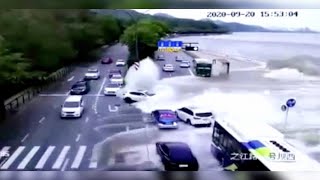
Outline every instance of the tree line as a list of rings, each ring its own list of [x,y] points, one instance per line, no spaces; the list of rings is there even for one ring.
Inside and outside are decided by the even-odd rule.
[[[89,10],[60,10],[20,9],[18,10],[0,10],[0,87],[1,91],[0,96],[1,105],[0,109],[2,118],[5,110],[3,103],[5,99],[24,89],[34,85],[42,84],[46,76],[62,67],[90,60],[94,60],[96,55],[95,50],[105,44],[109,44],[119,39],[124,29],[122,22],[110,16],[97,16]]]
[[[168,20],[168,18],[155,18],[149,15],[138,18],[131,17],[126,19],[117,18],[114,9],[112,14],[106,15],[98,15],[95,11],[84,9],[53,10],[27,9],[21,9],[17,10],[0,10],[0,87],[1,91],[0,96],[0,120],[4,118],[5,111],[4,100],[20,91],[32,86],[39,85],[46,83],[45,77],[59,68],[92,60],[97,61],[97,49],[106,44],[110,44],[118,40],[127,45],[130,52],[128,63],[129,67],[135,62],[148,57],[152,57],[157,48],[157,42],[163,37],[173,32],[178,28],[182,28],[189,23],[193,28],[216,29],[216,26],[199,23],[177,20]]]

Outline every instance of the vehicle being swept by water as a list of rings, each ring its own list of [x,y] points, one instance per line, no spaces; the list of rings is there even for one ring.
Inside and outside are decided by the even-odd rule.
[[[216,159],[220,161],[225,170],[232,171],[320,171],[320,164],[315,160],[297,149],[286,140],[283,134],[267,124],[260,122],[252,122],[228,121],[220,119],[216,119],[213,128],[211,150]]]

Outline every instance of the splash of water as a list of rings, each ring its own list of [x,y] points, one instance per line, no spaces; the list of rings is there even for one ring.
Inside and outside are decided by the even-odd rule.
[[[299,56],[288,59],[282,60],[272,60],[268,61],[267,66],[268,68],[272,70],[277,69],[289,68],[290,69],[295,69],[300,72],[306,75],[315,76],[319,76],[320,74],[320,69],[319,71],[320,65],[320,59],[315,57],[309,56]]]
[[[148,57],[140,61],[140,64],[138,69],[136,69],[134,65],[129,68],[126,75],[125,80],[126,84],[125,88],[129,89],[142,90],[150,90],[153,88],[160,78],[160,72],[158,67],[154,61],[150,58]]]
[[[319,80],[319,77],[309,76],[303,73],[296,69],[282,68],[284,69],[271,70],[271,71],[264,74],[264,77],[272,79],[282,80],[291,81],[297,81],[295,80],[302,81],[306,81]]]

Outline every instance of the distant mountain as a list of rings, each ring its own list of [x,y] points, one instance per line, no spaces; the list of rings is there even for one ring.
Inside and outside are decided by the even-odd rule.
[[[172,18],[177,18],[175,17],[165,13],[157,13],[152,16],[155,16],[161,17]]]
[[[229,31],[234,32],[269,32],[273,31],[273,30],[266,28],[265,28],[261,26],[252,25],[248,25],[240,23],[234,22],[225,22],[218,20],[216,21],[212,21],[215,23],[228,29]]]
[[[163,13],[158,13],[154,15],[146,14],[142,13],[132,10],[118,9],[120,10],[104,9],[93,9],[95,10],[91,10],[98,15],[109,15],[114,17],[118,19],[127,20],[131,21],[130,20],[134,19],[136,21],[140,19],[147,19],[147,18],[160,21],[166,23],[169,27],[172,33],[194,34],[207,33],[227,33],[228,31],[224,28],[222,28],[214,23],[213,21],[208,22],[198,21],[200,20],[186,19],[176,18],[176,17]]]
[[[254,25],[250,25],[234,22],[224,22],[220,20],[217,20],[213,21],[210,19],[203,19],[200,21],[211,21],[218,25],[219,25],[227,29],[232,32],[292,32],[311,33],[315,33],[315,31],[313,31],[310,29],[306,27],[306,28],[295,29],[274,27],[270,27],[268,28],[260,26]]]
[[[96,13],[98,15],[110,15],[117,18],[121,19],[130,20],[133,18],[136,19],[142,18],[148,16],[152,16],[150,15],[143,14],[133,10],[129,10],[119,9],[120,10],[112,9],[93,9],[92,11]]]

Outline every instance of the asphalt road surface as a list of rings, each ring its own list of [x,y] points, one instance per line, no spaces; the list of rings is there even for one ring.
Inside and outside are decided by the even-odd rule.
[[[135,108],[126,104],[118,97],[103,96],[103,90],[109,81],[107,75],[108,70],[118,68],[125,70],[123,67],[116,67],[115,63],[108,65],[100,64],[99,59],[97,62],[89,65],[82,65],[77,67],[66,77],[60,81],[53,84],[36,97],[21,108],[18,113],[0,127],[0,152],[2,152],[2,156],[0,156],[0,171],[15,171],[19,170],[30,171],[36,170],[45,171],[96,170],[100,168],[98,163],[91,161],[92,149],[94,145],[107,137],[123,131],[139,128],[144,126],[143,115]],[[81,119],[64,120],[60,119],[60,109],[62,104],[66,98],[73,83],[82,78],[89,67],[97,67],[101,73],[101,79],[91,81],[91,91],[86,95],[84,95],[85,107],[85,111]],[[165,63],[170,62],[176,66],[176,71],[172,73],[161,72],[161,78],[167,78],[177,76],[190,75],[191,71],[187,68],[183,69],[179,68],[179,63],[174,61],[177,53],[172,54],[160,52],[165,55],[166,61],[161,61],[157,62],[161,67]],[[128,55],[127,47],[118,44],[107,48],[103,55],[115,59],[127,59]],[[191,60],[191,58],[182,52],[178,54],[185,59]],[[9,156],[4,156],[3,153],[8,151]],[[107,125],[106,129],[101,125]],[[98,129],[95,127],[103,127]]]

